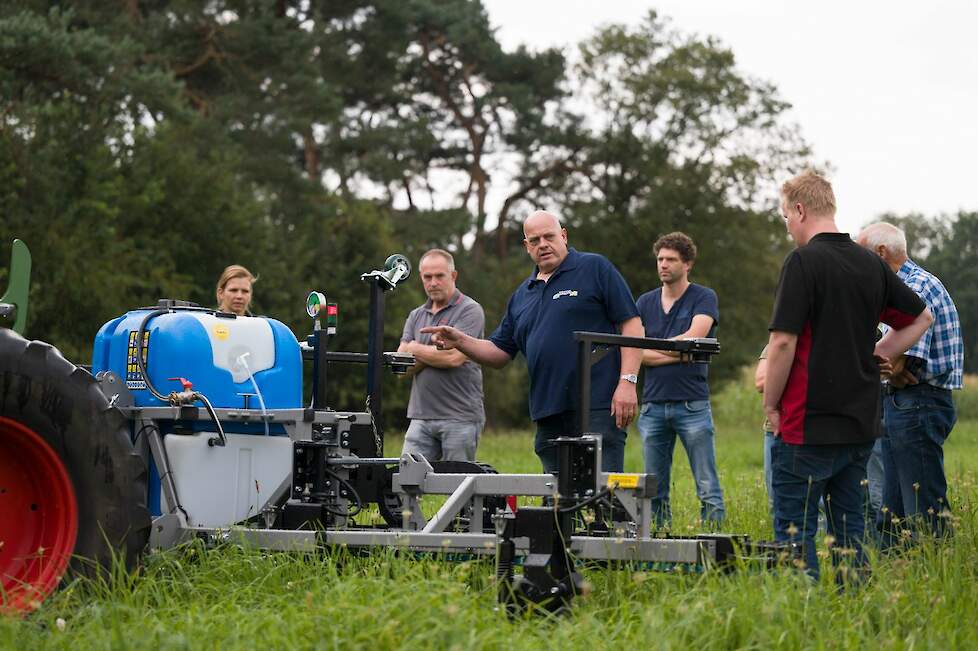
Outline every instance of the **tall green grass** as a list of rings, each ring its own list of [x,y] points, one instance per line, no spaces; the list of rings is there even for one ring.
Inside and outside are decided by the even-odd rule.
[[[598,569],[586,570],[590,588],[567,617],[509,620],[496,609],[492,563],[406,559],[387,549],[362,557],[340,548],[306,555],[261,552],[229,546],[209,550],[198,544],[149,556],[138,574],[118,572],[105,581],[75,580],[26,619],[0,618],[0,649],[214,649],[218,648],[415,649],[488,649],[703,648],[795,648],[978,649],[978,629],[973,612],[978,600],[978,486],[978,419],[961,419],[945,448],[956,534],[947,544],[926,543],[900,555],[872,558],[872,576],[862,588],[838,592],[827,574],[814,586],[793,571],[690,574]],[[770,539],[771,529],[761,471],[761,438],[756,395],[744,386],[728,386],[715,400],[718,457],[729,517],[724,529]],[[504,472],[532,472],[538,469],[530,430],[519,432],[487,432],[480,446],[480,457]],[[673,491],[674,527],[679,533],[697,530],[699,509],[684,453],[677,451]],[[638,433],[630,432],[626,456],[627,470],[642,470]],[[388,453],[395,454],[401,442],[389,437]],[[974,404],[971,390],[958,403]]]

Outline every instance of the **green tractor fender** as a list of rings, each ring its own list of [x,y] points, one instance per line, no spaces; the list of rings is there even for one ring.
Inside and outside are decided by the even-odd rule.
[[[9,281],[7,290],[0,298],[0,327],[9,327],[22,336],[25,330],[27,318],[29,297],[29,286],[31,267],[31,256],[27,245],[21,240],[15,239],[12,246],[11,261],[9,272]]]

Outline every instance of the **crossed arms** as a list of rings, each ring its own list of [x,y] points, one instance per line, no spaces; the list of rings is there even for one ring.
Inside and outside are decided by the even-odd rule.
[[[707,337],[714,322],[713,317],[705,314],[698,314],[692,317],[690,328],[686,331],[669,339],[676,340]],[[660,366],[680,362],[680,354],[676,351],[663,351],[648,349],[642,351],[642,365],[649,366]]]

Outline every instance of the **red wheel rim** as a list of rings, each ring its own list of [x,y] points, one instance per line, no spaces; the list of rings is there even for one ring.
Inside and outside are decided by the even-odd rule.
[[[16,421],[0,416],[0,578],[2,585],[0,596],[0,610],[28,612],[36,608],[57,586],[66,569],[76,542],[78,517],[76,497],[67,470],[55,451],[33,430]]]

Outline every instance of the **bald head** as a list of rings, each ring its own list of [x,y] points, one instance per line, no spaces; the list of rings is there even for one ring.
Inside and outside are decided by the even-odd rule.
[[[908,258],[907,251],[906,237],[904,232],[894,225],[884,222],[878,222],[869,225],[862,230],[856,238],[859,245],[879,255],[893,270],[897,271]]]
[[[556,215],[546,211],[535,211],[526,218],[523,225],[525,239],[524,244],[528,253],[536,264],[540,274],[549,275],[558,267],[568,254],[566,230],[562,228],[559,220]]]
[[[528,227],[534,229],[547,226],[554,226],[559,230],[562,228],[558,217],[552,213],[543,210],[539,210],[531,213],[527,216],[524,222],[524,235]]]

